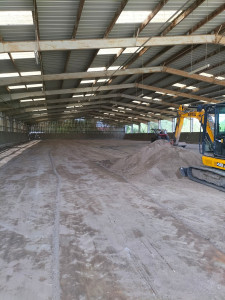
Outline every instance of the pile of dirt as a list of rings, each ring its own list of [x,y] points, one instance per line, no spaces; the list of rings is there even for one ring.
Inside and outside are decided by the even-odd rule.
[[[182,148],[173,146],[169,143],[162,140],[158,140],[148,146],[144,147],[137,153],[124,157],[112,162],[111,166],[107,166],[110,170],[121,175],[126,178],[132,180],[138,180],[144,183],[163,181],[174,178],[180,178],[181,176],[179,172],[179,167],[196,166],[201,165],[201,155],[196,152]]]

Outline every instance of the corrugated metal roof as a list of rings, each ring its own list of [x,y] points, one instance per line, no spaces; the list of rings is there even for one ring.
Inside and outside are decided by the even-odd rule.
[[[225,76],[224,53],[222,46],[209,44],[196,46],[167,46],[151,47],[131,64],[129,62],[136,54],[122,54],[116,60],[114,55],[96,55],[96,49],[90,50],[56,51],[42,52],[43,74],[55,74],[77,72],[85,72],[88,68],[109,66],[112,62],[114,66],[123,66],[129,64],[129,68],[140,68],[144,66],[157,66],[166,64],[176,69],[189,71],[210,64],[208,72],[215,75]],[[71,39],[77,19],[80,0],[36,0],[40,36],[40,40],[64,40]],[[76,34],[76,39],[102,38],[113,19],[121,4],[121,0],[85,0]],[[225,92],[222,86],[210,84],[179,76],[160,73],[144,76],[141,80],[141,75],[123,76],[113,77],[112,84],[139,82],[175,90],[173,83],[178,81],[188,85],[194,85],[200,89],[196,92],[190,90],[185,92],[213,97]],[[211,14],[223,4],[225,0],[206,0],[171,30],[166,35],[170,36],[186,34],[190,29]],[[6,41],[27,41],[36,39],[34,25],[4,26],[0,25],[0,37]],[[41,65],[36,63],[35,59],[28,59],[4,60],[0,60],[0,73],[24,72],[41,70]],[[141,23],[121,24],[115,23],[107,37],[112,38],[134,37]],[[33,0],[0,0],[0,11],[11,11],[34,10]],[[129,0],[123,11],[153,11],[160,0]],[[45,81],[45,90],[65,89],[78,87],[92,86],[92,84],[79,85],[81,79],[60,80]],[[198,29],[192,34],[206,34],[224,23],[225,11],[219,14]],[[147,37],[159,36],[171,22],[157,23],[150,22],[139,35]],[[169,0],[163,7],[161,11],[184,11],[193,4],[196,0]],[[73,93],[67,94],[47,96],[46,99],[59,99],[59,103],[65,97],[71,97]],[[133,88],[122,92],[138,95],[139,91]],[[169,100],[182,102],[186,99],[177,97]],[[6,94],[6,87],[0,87],[0,94]],[[12,90],[11,93],[17,93],[19,90]],[[100,92],[100,94],[111,93],[110,92]],[[131,102],[124,98],[122,101]],[[149,90],[148,94],[155,94]],[[99,82],[94,86],[100,86]],[[100,85],[107,85],[106,82]]]
[[[5,41],[15,41],[34,40],[35,38],[35,33],[34,26],[32,25],[17,25],[15,26],[11,25],[9,26],[0,26],[0,35],[3,39]]]
[[[71,39],[75,22],[76,22],[76,16],[79,4],[79,0],[66,0],[62,1],[48,0],[37,0],[37,7],[39,26],[40,35],[40,39],[44,40],[55,39]]]
[[[3,11],[17,11],[32,10],[33,8],[33,0],[0,0],[0,10]]]
[[[16,63],[17,68],[19,72],[23,72],[36,71],[40,71],[41,69],[40,65],[41,64],[37,65],[35,59],[17,59],[15,63]]]
[[[76,38],[82,39],[91,38],[102,38],[108,26],[110,21],[113,17],[121,1],[119,0],[110,1],[108,0],[86,0],[84,6],[77,33]]]

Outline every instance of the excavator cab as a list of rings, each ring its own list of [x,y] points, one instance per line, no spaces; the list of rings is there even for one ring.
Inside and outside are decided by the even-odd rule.
[[[215,105],[208,105],[204,106],[205,113],[204,116],[203,132],[202,139],[202,150],[201,152],[204,156],[205,154],[211,156],[225,159],[225,104],[220,104]],[[215,139],[211,140],[208,135],[207,123],[209,123],[211,129],[214,134],[214,138]]]
[[[216,109],[216,117],[215,136],[215,150],[214,152],[215,156],[219,157],[223,157],[225,160],[225,106],[217,106]]]

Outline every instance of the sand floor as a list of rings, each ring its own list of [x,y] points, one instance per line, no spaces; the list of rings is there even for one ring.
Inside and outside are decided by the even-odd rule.
[[[131,179],[107,168],[107,164],[102,165],[100,161],[113,161],[138,152],[149,143],[124,140],[52,140],[42,141],[33,145],[5,164],[1,163],[0,176],[0,300],[68,300],[73,299],[84,300],[101,299],[105,300],[136,299],[151,300],[190,299],[225,299],[225,195],[221,192],[190,181],[184,178],[171,177],[157,183],[135,178]]]

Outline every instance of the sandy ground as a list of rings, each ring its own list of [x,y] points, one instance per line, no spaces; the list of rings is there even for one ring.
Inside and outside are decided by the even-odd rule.
[[[144,181],[130,180],[102,166],[100,161],[110,161],[136,153],[149,143],[145,142],[101,140],[84,141],[41,141],[0,167],[0,299],[8,300],[77,299],[81,300],[92,299],[149,299],[205,299],[225,299],[225,195],[221,192],[192,182],[187,179],[169,178],[156,184],[148,184]]]

